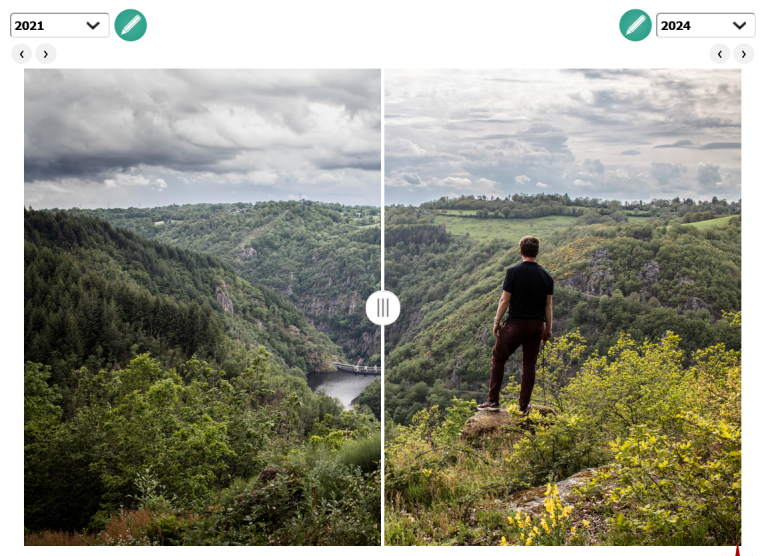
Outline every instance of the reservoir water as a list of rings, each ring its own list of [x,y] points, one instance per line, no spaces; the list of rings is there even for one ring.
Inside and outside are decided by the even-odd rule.
[[[381,375],[372,375],[358,374],[342,371],[338,371],[334,373],[314,373],[307,375],[307,382],[313,392],[323,387],[327,395],[339,398],[346,409],[352,409],[352,400],[358,396],[368,384]]]

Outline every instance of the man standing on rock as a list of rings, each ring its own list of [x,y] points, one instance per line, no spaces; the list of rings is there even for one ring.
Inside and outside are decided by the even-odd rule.
[[[494,322],[493,332],[497,339],[492,354],[492,365],[488,399],[478,406],[478,410],[495,411],[500,410],[499,397],[504,375],[504,367],[510,356],[522,345],[523,354],[523,367],[520,392],[518,401],[521,414],[526,415],[530,409],[530,401],[535,379],[535,367],[541,343],[549,341],[552,336],[552,299],[554,287],[554,281],[550,274],[536,262],[539,251],[540,239],[532,236],[524,236],[519,243],[522,262],[507,269],[502,292]],[[508,307],[509,311],[502,323],[502,318]]]

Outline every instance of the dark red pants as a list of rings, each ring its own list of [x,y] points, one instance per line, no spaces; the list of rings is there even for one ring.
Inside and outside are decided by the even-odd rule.
[[[503,323],[492,353],[492,366],[488,398],[492,401],[498,401],[504,376],[504,367],[510,356],[522,345],[523,355],[523,367],[520,392],[518,400],[520,407],[525,407],[529,404],[535,380],[535,368],[545,325],[545,321],[537,320],[524,320],[520,321],[510,321]]]

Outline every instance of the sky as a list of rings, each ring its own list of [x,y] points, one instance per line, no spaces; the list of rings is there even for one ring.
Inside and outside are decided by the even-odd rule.
[[[381,179],[381,74],[380,70],[68,70],[32,69],[25,72],[25,204],[36,208],[100,208],[165,206],[170,204],[219,203],[303,199],[346,204],[380,205]]]
[[[385,83],[385,204],[416,205],[445,196],[478,195],[501,197],[516,193],[568,193],[571,198],[585,197],[624,201],[680,198],[740,200],[741,196],[741,70],[386,70]]]

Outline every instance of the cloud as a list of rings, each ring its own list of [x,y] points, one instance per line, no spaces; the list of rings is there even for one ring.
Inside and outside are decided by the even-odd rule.
[[[721,142],[719,143],[709,143],[704,145],[698,148],[703,150],[726,149],[741,149],[741,143],[735,143]]]
[[[400,157],[416,157],[426,155],[426,150],[420,147],[415,143],[407,139],[401,138],[397,138],[386,142],[386,148],[387,156]]]
[[[722,182],[722,179],[719,166],[711,163],[699,163],[698,166],[696,179],[699,184],[706,187],[712,187]]]
[[[598,159],[590,160],[592,159],[584,159],[583,165],[589,174],[603,174],[605,170],[604,164]]]
[[[654,149],[671,148],[683,148],[688,147],[694,145],[693,141],[687,140],[680,140],[672,144],[668,144],[658,145],[654,147]]]
[[[89,191],[88,202],[101,207],[109,200],[117,202],[114,189],[126,188],[140,176],[153,182],[153,191],[164,191],[169,202],[229,201],[232,190],[214,187],[222,183],[238,185],[235,195],[253,200],[302,194],[306,197],[338,194],[376,205],[379,199],[381,91],[379,70],[35,70],[25,72],[25,189],[38,182],[67,182],[70,193]],[[336,176],[338,188],[335,192],[319,187],[306,190],[305,186],[329,181],[319,176]],[[123,199],[141,200],[137,190]],[[68,202],[62,195],[56,202]]]
[[[386,113],[398,117],[387,120],[387,172],[417,173],[422,181],[437,189],[417,188],[410,194],[402,186],[386,197],[391,203],[418,204],[451,192],[465,194],[479,191],[479,179],[491,180],[502,196],[513,193],[553,192],[598,198],[626,200],[674,197],[712,198],[696,178],[697,171],[683,172],[681,167],[694,168],[702,161],[719,165],[722,176],[739,170],[740,115],[740,70],[525,70],[395,70],[387,72]],[[731,199],[736,197],[739,179],[721,182]],[[457,177],[472,181],[444,186]],[[654,168],[653,163],[673,165]]]
[[[472,181],[468,178],[456,177],[448,177],[443,179],[436,182],[437,185],[445,187],[458,187],[465,188],[471,185]]]
[[[680,177],[683,173],[687,172],[687,167],[681,164],[664,163],[654,162],[651,165],[651,173],[652,175],[660,185],[667,185],[673,180]]]
[[[427,187],[427,185],[419,176],[417,172],[399,172],[393,170],[385,180],[385,185],[395,187]]]

